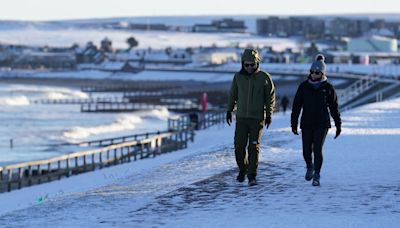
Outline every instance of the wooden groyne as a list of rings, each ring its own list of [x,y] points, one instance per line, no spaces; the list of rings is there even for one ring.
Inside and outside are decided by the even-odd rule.
[[[148,92],[150,93],[136,92],[124,92],[123,96],[130,102],[135,103],[150,103],[154,104],[157,103],[161,104],[166,103],[169,101],[179,100],[186,101],[190,101],[194,103],[200,103],[201,98],[205,92],[206,93],[208,102],[214,105],[226,105],[228,98],[229,92],[229,88],[221,89],[223,88],[195,88],[191,89],[183,89],[177,90],[165,91],[154,93]]]
[[[149,82],[142,82],[138,83],[132,82],[126,83],[126,85],[115,85],[110,83],[109,85],[86,86],[81,87],[81,91],[84,92],[90,93],[99,92],[111,92],[132,91],[159,91],[180,88],[174,82],[162,81],[151,81]]]
[[[120,97],[99,97],[95,98],[77,98],[57,99],[46,99],[32,100],[31,103],[40,104],[77,104],[96,103],[117,103],[126,102],[130,101],[126,98]]]
[[[160,105],[141,103],[133,103],[120,102],[116,103],[89,103],[81,105],[81,112],[126,112],[142,110],[150,110],[166,108],[171,111],[178,112],[195,112],[201,110],[200,105],[196,104],[168,104]]]

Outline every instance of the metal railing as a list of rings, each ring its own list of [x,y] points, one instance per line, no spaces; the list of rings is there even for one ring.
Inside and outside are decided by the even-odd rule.
[[[375,78],[371,77],[365,77],[367,78],[360,79],[355,82],[346,88],[342,90],[338,90],[337,92],[338,98],[339,103],[340,101],[340,105],[344,105],[362,94],[377,84],[378,82]]]

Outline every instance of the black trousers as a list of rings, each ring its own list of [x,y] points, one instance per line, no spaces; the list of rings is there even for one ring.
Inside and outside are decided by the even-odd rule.
[[[322,153],[323,145],[325,141],[328,130],[328,128],[320,128],[316,129],[302,129],[302,136],[303,152],[303,156],[306,163],[308,169],[309,168],[314,167],[314,169],[315,173],[319,174],[322,166],[323,160],[323,155]],[[312,154],[314,154],[314,163],[312,160]]]

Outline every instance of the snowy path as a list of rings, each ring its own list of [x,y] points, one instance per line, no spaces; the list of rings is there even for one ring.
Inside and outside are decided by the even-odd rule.
[[[400,223],[400,168],[398,164],[400,154],[395,152],[400,145],[400,99],[389,103],[375,104],[343,114],[343,134],[337,140],[333,140],[333,130],[329,133],[324,152],[325,159],[321,177],[321,187],[312,187],[310,182],[304,180],[304,166],[302,158],[300,137],[295,137],[290,133],[288,116],[277,115],[274,119],[273,129],[264,132],[261,162],[259,166],[259,185],[251,188],[245,183],[234,182],[236,175],[232,145],[233,127],[217,127],[199,133],[194,144],[173,159],[168,158],[174,154],[159,157],[149,162],[154,162],[158,159],[165,161],[135,175],[130,174],[113,178],[112,167],[102,174],[104,178],[112,178],[113,183],[87,190],[50,197],[41,204],[4,214],[0,218],[0,226],[16,227],[20,226],[41,227],[57,226],[62,227],[92,226],[113,227],[233,227],[243,226],[270,227],[398,227]],[[135,162],[124,166],[134,170]]]

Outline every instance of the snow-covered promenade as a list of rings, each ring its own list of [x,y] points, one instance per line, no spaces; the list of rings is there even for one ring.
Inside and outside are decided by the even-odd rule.
[[[321,187],[314,187],[303,179],[305,170],[302,158],[300,137],[292,135],[289,125],[289,115],[279,113],[274,116],[271,128],[264,131],[262,145],[261,162],[259,166],[258,186],[248,188],[247,183],[235,182],[236,171],[233,152],[233,135],[234,127],[216,126],[210,129],[198,132],[195,142],[187,149],[161,156],[105,169],[46,184],[31,187],[0,195],[0,226],[5,227],[188,227],[237,227],[244,226],[267,227],[398,227],[400,220],[400,173],[398,146],[400,146],[400,98],[389,101],[368,105],[342,113],[343,119],[343,133],[338,139],[333,140],[333,129],[328,136],[324,150],[324,163],[321,175]]]

